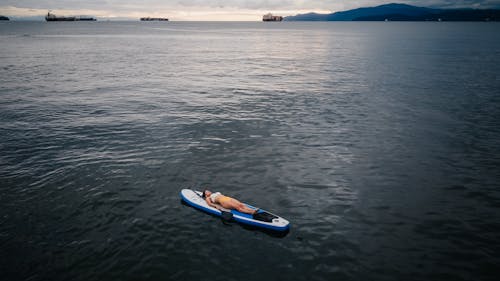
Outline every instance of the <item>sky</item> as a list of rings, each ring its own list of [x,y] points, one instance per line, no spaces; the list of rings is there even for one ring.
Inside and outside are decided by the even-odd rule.
[[[103,19],[136,19],[147,16],[154,17],[166,17],[171,20],[216,21],[252,21],[261,20],[263,14],[270,12],[277,15],[286,16],[309,12],[328,13],[363,7],[375,6],[395,2],[425,7],[444,8],[500,8],[500,0],[0,0],[0,15],[15,17],[28,17],[45,15],[49,9],[55,14],[66,15],[88,15]]]

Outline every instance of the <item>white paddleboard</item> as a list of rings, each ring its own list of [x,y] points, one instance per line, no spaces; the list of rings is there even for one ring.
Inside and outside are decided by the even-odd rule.
[[[232,213],[234,220],[240,223],[272,230],[277,231],[285,231],[289,230],[289,222],[285,219],[274,214],[268,212],[264,210],[260,209],[258,213],[266,213],[271,215],[275,217],[269,222],[264,221],[256,219],[250,214],[242,213],[235,210],[227,210]],[[202,195],[202,191],[196,191],[189,189],[182,189],[180,193],[181,199],[189,205],[205,212],[218,216],[222,216],[222,211],[208,205]],[[249,208],[258,209],[250,205],[246,204]]]

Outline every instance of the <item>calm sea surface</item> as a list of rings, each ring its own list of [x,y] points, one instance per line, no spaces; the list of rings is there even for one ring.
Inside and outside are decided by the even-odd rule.
[[[500,259],[500,25],[496,23],[303,23],[75,22],[71,23],[5,22],[0,23],[0,271],[2,280],[295,280],[498,280]],[[269,210],[291,220],[291,230],[284,238],[234,224],[228,224],[180,203],[180,189],[208,187]]]

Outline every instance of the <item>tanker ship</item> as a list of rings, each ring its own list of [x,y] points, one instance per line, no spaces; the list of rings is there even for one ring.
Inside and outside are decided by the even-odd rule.
[[[48,21],[96,21],[96,19],[92,17],[84,16],[68,16],[70,17],[62,16],[56,16],[56,15],[49,12],[48,13],[45,17],[45,20]]]
[[[139,21],[169,21],[169,19],[167,18],[151,17],[143,17],[139,19],[141,20]]]
[[[282,21],[283,19],[283,17],[281,16],[275,16],[270,13],[263,15],[263,21]]]

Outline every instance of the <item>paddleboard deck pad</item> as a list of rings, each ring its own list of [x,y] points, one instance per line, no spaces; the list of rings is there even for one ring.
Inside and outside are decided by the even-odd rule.
[[[229,212],[232,214],[232,219],[240,223],[276,231],[287,231],[289,228],[289,222],[285,219],[261,209],[259,209],[258,213],[253,215],[240,212],[236,210],[227,210],[223,209],[222,211],[207,204],[205,200],[202,196],[202,192],[189,189],[183,189],[180,193],[182,200],[191,206],[207,213],[221,217]],[[257,208],[245,203],[249,208],[256,209]]]

